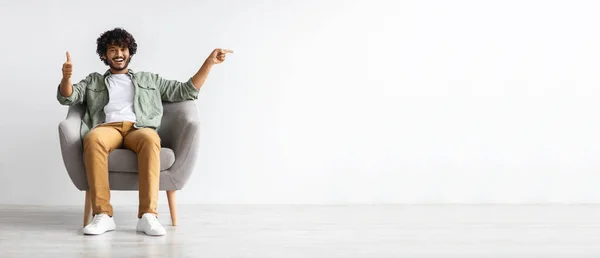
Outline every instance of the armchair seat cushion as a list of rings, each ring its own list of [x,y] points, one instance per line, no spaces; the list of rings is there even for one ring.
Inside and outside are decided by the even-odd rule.
[[[117,149],[112,151],[109,155],[108,160],[108,168],[110,172],[123,172],[138,173],[137,154],[129,149]],[[160,170],[163,171],[169,169],[174,164],[175,160],[175,155],[173,150],[169,148],[162,147],[160,153]]]

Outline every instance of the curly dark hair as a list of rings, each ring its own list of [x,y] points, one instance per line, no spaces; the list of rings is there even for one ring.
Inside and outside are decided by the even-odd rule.
[[[109,65],[109,61],[102,57],[106,55],[108,45],[115,45],[123,47],[127,47],[129,49],[130,59],[134,56],[137,50],[137,44],[133,36],[128,32],[122,28],[115,28],[115,29],[107,31],[101,34],[97,41],[97,49],[96,51],[102,61],[107,65]]]

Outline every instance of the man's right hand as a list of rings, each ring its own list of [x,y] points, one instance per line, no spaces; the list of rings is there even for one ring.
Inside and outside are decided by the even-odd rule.
[[[61,81],[60,88],[60,94],[65,97],[71,96],[73,89],[71,84],[72,66],[70,55],[68,51],[67,50],[66,55],[67,61],[63,64],[62,73],[63,73],[63,77]]]
[[[66,53],[66,57],[67,59],[62,68],[63,78],[64,79],[66,80],[71,78],[72,72],[72,65],[70,55],[68,51]]]

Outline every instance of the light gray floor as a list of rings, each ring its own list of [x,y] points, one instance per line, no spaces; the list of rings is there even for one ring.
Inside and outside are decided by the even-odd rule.
[[[167,226],[168,235],[163,237],[151,237],[135,232],[136,207],[115,207],[116,231],[100,236],[85,236],[81,235],[82,207],[0,206],[0,257],[241,257],[489,257],[600,257],[600,205],[489,205],[485,206],[455,205],[366,205],[344,206],[278,205],[179,205],[179,227]],[[161,206],[160,222],[170,226],[168,208]]]

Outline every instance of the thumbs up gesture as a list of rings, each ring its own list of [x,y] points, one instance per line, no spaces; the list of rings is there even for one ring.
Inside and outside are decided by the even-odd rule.
[[[63,79],[70,79],[72,74],[72,65],[70,55],[68,51],[66,53],[66,61],[63,65],[62,70],[63,75]]]

